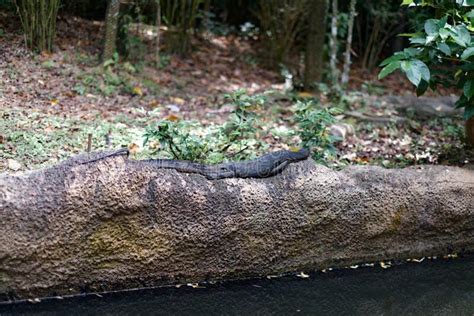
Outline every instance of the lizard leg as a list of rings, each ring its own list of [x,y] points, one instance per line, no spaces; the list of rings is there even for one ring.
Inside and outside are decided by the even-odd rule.
[[[286,168],[289,163],[288,161],[285,161],[281,163],[274,168],[273,169],[269,174],[268,176],[273,176],[280,173]]]
[[[229,170],[230,171],[217,172],[213,173],[209,173],[205,174],[205,177],[209,180],[214,180],[226,178],[231,178],[235,176],[235,174],[233,171]]]

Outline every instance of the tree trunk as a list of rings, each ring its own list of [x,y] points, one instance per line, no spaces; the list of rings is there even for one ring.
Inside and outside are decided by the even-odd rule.
[[[324,68],[323,59],[323,49],[325,40],[326,30],[327,0],[313,0],[310,5],[309,26],[309,33],[308,31],[305,59],[305,67],[304,86],[307,91],[314,89],[314,84],[321,81]]]
[[[156,65],[159,70],[160,64],[160,44],[161,30],[160,32],[161,24],[161,6],[160,1],[162,0],[156,0],[156,27],[157,31],[156,36]]]
[[[474,117],[471,117],[470,119],[465,122],[465,127],[466,143],[474,147]]]
[[[91,163],[78,164],[98,156],[84,154],[51,168],[17,175],[0,175],[0,295],[0,299],[76,294],[85,291],[99,291],[225,279],[255,277],[294,271],[311,270],[392,259],[403,259],[474,250],[474,171],[455,167],[435,166],[421,166],[401,170],[376,167],[356,166],[337,171],[316,164],[311,160],[291,164],[277,176],[261,179],[242,179],[234,178],[210,181],[202,176],[158,168],[152,162],[128,160],[123,157],[112,157]]]
[[[348,32],[347,37],[344,63],[343,70],[341,78],[341,86],[346,87],[349,81],[349,77],[351,62],[351,57],[352,43],[353,33],[354,21],[356,14],[356,0],[351,0],[350,5],[350,9],[348,25]]]
[[[60,0],[44,0],[40,1],[24,0],[14,0],[21,21],[24,32],[26,44],[28,48],[42,52],[52,52],[54,40],[56,32],[56,23],[57,15],[60,4]]]
[[[210,5],[211,1],[209,0],[205,0],[204,3],[204,14],[205,14],[202,21],[202,25],[201,30],[207,33],[208,31],[209,33],[210,19],[210,13],[211,15],[210,9]]]
[[[120,8],[120,0],[109,0],[107,7],[105,25],[106,29],[105,32],[104,45],[104,49],[102,57],[102,60],[105,61],[113,58],[113,54],[115,53],[116,49],[116,40],[117,36],[118,20]]]
[[[337,38],[338,30],[338,1],[336,0],[332,0],[331,28],[331,32],[329,41],[330,57],[330,71],[331,79],[334,83],[338,83],[339,72],[337,68],[337,58],[338,42]]]

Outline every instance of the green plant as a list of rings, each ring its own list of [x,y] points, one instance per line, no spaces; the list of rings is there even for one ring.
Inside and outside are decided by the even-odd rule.
[[[89,69],[78,76],[78,79],[80,79],[81,83],[76,85],[73,89],[75,92],[81,95],[88,93],[97,93],[109,96],[118,93],[137,95],[141,96],[143,92],[141,88],[142,83],[150,84],[150,81],[145,78],[138,77],[137,74],[139,74],[138,68],[139,67],[128,62],[119,63],[119,56],[116,51],[111,59],[105,61],[102,65]],[[157,90],[149,89],[149,91],[155,91]]]
[[[197,128],[197,123],[189,121],[183,121],[175,122],[167,120],[159,121],[153,128],[148,128],[145,134],[144,144],[148,143],[150,139],[159,142],[162,150],[163,150],[174,159],[198,161],[205,160],[209,150],[208,144],[209,140],[205,134],[203,138],[191,132]]]
[[[9,159],[13,159],[30,169],[54,164],[70,156],[84,151],[87,147],[88,135],[92,134],[92,150],[102,150],[130,145],[139,141],[144,131],[144,127],[148,124],[150,120],[158,117],[158,113],[154,111],[147,111],[143,114],[133,109],[133,116],[125,119],[116,118],[112,123],[103,119],[98,112],[86,119],[22,109],[10,108],[0,108],[0,130],[3,137],[0,147],[0,173],[8,166],[2,163]],[[148,156],[149,152],[145,150],[138,155]],[[95,113],[92,109],[91,115]]]
[[[390,40],[398,33],[402,32],[405,26],[412,22],[413,17],[397,9],[401,1],[387,0],[380,0],[378,1],[358,1],[357,10],[359,14],[355,22],[356,26],[355,28],[357,41],[354,42],[354,48],[361,57],[362,67],[370,71],[377,67],[381,60],[380,56]]]
[[[21,21],[25,35],[25,41],[27,46],[31,49],[36,49],[40,51],[52,51],[54,38],[56,30],[56,19],[60,2],[59,0],[43,0],[39,1],[25,0],[16,0],[15,2]]]
[[[474,0],[404,0],[402,4],[416,7],[431,8],[432,18],[426,20],[422,29],[415,33],[404,35],[409,37],[411,46],[381,62],[383,67],[378,78],[383,78],[396,70],[400,69],[416,87],[417,95],[423,95],[429,87],[434,91],[438,85],[459,88],[460,96],[456,106],[464,108],[464,117],[467,121],[474,117],[474,41],[472,41],[472,35],[474,31]],[[466,123],[466,135],[469,141],[474,144],[474,130],[470,131]]]
[[[263,152],[268,148],[268,144],[264,142],[258,132],[260,124],[257,112],[264,104],[266,99],[264,95],[248,96],[242,89],[226,96],[233,104],[235,108],[225,123],[221,125],[213,125],[206,127],[195,122],[185,121],[174,122],[167,120],[158,122],[157,124],[146,129],[144,144],[151,146],[155,141],[161,145],[155,152],[163,152],[167,156],[175,159],[196,161],[210,163],[218,163],[228,159],[237,160],[250,159]],[[335,156],[335,149],[332,143],[337,139],[329,134],[328,127],[336,121],[334,115],[340,112],[336,108],[329,109],[323,108],[313,101],[298,101],[295,106],[294,120],[297,126],[295,130],[287,129],[275,129],[276,133],[285,138],[299,137],[300,142],[292,144],[290,140],[288,145],[300,146],[311,149],[313,158],[321,163]]]
[[[172,53],[186,54],[189,50],[190,46],[190,34],[195,26],[196,19],[199,15],[199,7],[205,0],[183,0],[179,1],[171,0],[164,0],[162,5],[163,21],[169,29],[167,33],[167,43],[169,44],[169,48]]]
[[[54,61],[52,60],[48,60],[44,62],[40,65],[46,69],[52,69],[56,66]]]
[[[225,96],[232,102],[235,107],[228,119],[224,124],[216,126],[212,125],[207,127],[191,121],[173,121],[167,120],[161,121],[146,129],[144,144],[148,144],[152,141],[160,143],[160,147],[157,151],[161,151],[175,159],[215,163],[221,162],[226,159],[240,160],[253,158],[258,151],[266,148],[265,144],[257,137],[258,116],[255,111],[266,102],[263,95],[251,96],[246,95],[244,89]]]
[[[256,13],[265,38],[264,44],[267,46],[264,52],[267,56],[268,62],[271,67],[276,68],[281,64],[287,62],[290,51],[295,47],[295,43],[298,35],[303,29],[304,25],[307,20],[307,15],[309,11],[308,7],[309,1],[305,0],[259,0],[259,9]]]
[[[132,61],[136,63],[143,60],[146,53],[146,45],[142,40],[140,36],[140,26],[144,19],[142,8],[147,2],[140,0],[132,2],[128,5],[126,10],[121,10],[118,25],[117,48],[120,54],[124,59]]]
[[[340,110],[336,108],[322,108],[313,100],[307,101],[298,101],[295,106],[295,111],[294,118],[297,125],[297,129],[295,132],[301,140],[301,146],[310,149],[312,152],[312,156],[316,161],[323,162],[335,156],[335,147],[332,145],[337,138],[329,134],[328,128],[336,121],[334,115],[340,113]]]
[[[258,117],[256,113],[264,104],[266,100],[265,96],[263,95],[250,96],[246,95],[246,91],[241,89],[231,94],[226,94],[224,97],[230,100],[235,107],[228,121],[224,127],[225,132],[229,137],[231,141],[236,141],[250,136],[254,136],[256,131]]]
[[[474,6],[474,1],[466,0],[447,1],[423,0],[404,0],[403,5],[426,7],[432,8],[439,18],[432,18],[425,21],[423,29],[411,34],[403,34],[409,37],[411,46],[383,61],[380,65],[384,67],[379,74],[379,78],[383,78],[399,68],[417,88],[417,95],[423,95],[428,88],[435,90],[438,85],[456,87],[463,91],[456,105],[465,108],[464,116],[466,120],[474,116],[474,65],[473,61],[474,53],[474,43],[471,39],[474,28],[474,11],[470,7]]]

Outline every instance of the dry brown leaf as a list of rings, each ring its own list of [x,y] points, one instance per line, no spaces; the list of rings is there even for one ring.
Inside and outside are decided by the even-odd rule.
[[[170,97],[170,101],[176,104],[180,105],[184,105],[186,101],[184,99],[177,97]]]

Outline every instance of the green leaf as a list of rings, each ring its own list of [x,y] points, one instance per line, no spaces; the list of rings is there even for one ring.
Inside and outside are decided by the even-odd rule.
[[[445,43],[438,43],[437,46],[438,50],[439,50],[445,54],[445,55],[450,56],[452,52],[451,51],[450,46]]]
[[[406,59],[416,57],[423,51],[419,48],[410,47],[405,49],[404,49],[402,53],[403,53]]]
[[[429,19],[425,22],[424,26],[425,32],[429,35],[430,35],[434,36],[439,34],[439,29],[438,20],[434,19]]]
[[[450,30],[451,36],[455,42],[459,45],[464,47],[468,46],[471,42],[471,37],[470,33],[466,27],[465,25],[459,25],[454,28]]]
[[[394,61],[383,68],[380,72],[378,78],[381,79],[385,78],[387,76],[392,73],[396,70],[400,68],[401,62],[402,61]]]
[[[406,74],[408,79],[416,86],[418,87],[422,79],[428,82],[430,81],[430,73],[429,69],[425,63],[417,59],[407,61],[401,61],[401,70]]]
[[[406,75],[409,80],[416,86],[418,86],[421,80],[421,73],[414,67],[413,66],[411,61],[402,61],[401,64],[401,69]]]
[[[469,48],[465,49],[461,56],[461,59],[464,60],[468,59],[469,58],[474,55],[474,47],[467,47]]]
[[[461,5],[464,6],[474,6],[474,0],[458,0],[458,4],[460,2]]]
[[[451,34],[449,30],[445,28],[441,28],[439,31],[439,34],[442,40],[446,40]]]
[[[424,45],[425,43],[429,43],[429,42],[433,41],[434,38],[430,37],[430,36],[427,38],[423,36],[419,36],[417,37],[413,37],[409,39],[409,42],[412,44],[420,44]]]
[[[420,60],[413,60],[412,63],[414,66],[421,74],[422,79],[428,82],[430,81],[430,71],[428,67],[425,63]]]
[[[472,23],[473,18],[474,20],[474,10],[472,10],[468,12],[463,15],[466,18],[471,20],[471,25]]]
[[[429,86],[428,82],[422,79],[416,90],[417,97],[418,96],[420,96],[424,94],[427,90]]]
[[[469,19],[472,26],[474,23],[474,10],[472,10],[468,12],[463,15],[463,16],[465,19]]]
[[[464,85],[463,88],[464,95],[465,95],[468,100],[472,98],[474,95],[474,80],[467,80]]]
[[[438,21],[438,24],[439,28],[444,28],[446,25],[448,20],[448,16],[446,15]]]
[[[472,103],[470,103],[466,105],[464,111],[464,118],[465,120],[469,120],[470,118],[474,117],[474,104]]]
[[[395,61],[399,61],[407,58],[403,52],[397,52],[397,53],[381,62],[382,63],[378,66],[382,67],[387,65]]]

